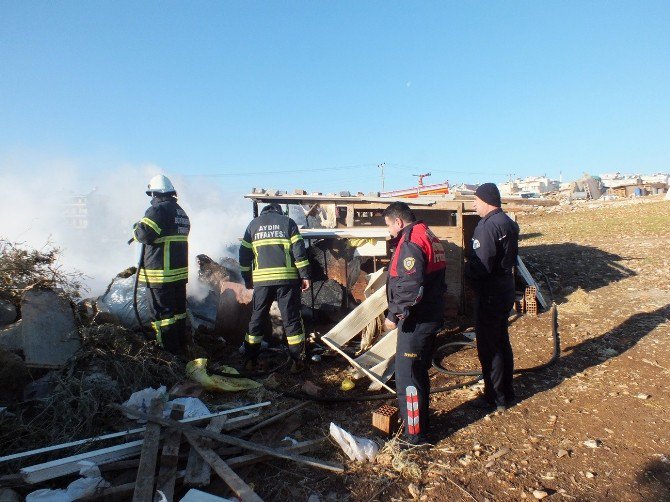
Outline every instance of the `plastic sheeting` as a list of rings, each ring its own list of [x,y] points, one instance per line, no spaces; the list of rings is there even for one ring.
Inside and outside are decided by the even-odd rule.
[[[339,445],[347,456],[352,460],[356,460],[362,462],[368,461],[373,462],[379,450],[379,446],[373,441],[368,439],[355,436],[331,422],[329,431],[331,436]]]
[[[101,475],[99,468],[94,463],[87,461],[81,461],[79,464],[81,468],[79,473],[81,477],[70,483],[66,489],[42,489],[32,492],[26,496],[26,502],[71,502],[81,498],[94,495],[97,489],[111,487],[110,483],[104,480]]]
[[[127,277],[116,276],[105,293],[96,300],[98,311],[112,316],[123,326],[129,329],[139,329],[139,327],[134,309],[133,295],[135,275]],[[145,327],[149,327],[152,320],[152,314],[149,295],[147,294],[146,287],[140,283],[137,294],[139,315]]]

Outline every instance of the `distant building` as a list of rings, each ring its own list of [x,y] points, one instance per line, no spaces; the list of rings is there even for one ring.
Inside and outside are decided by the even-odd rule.
[[[66,197],[66,201],[63,204],[63,216],[70,227],[79,230],[87,229],[89,225],[89,218],[88,199],[90,194],[85,195],[71,195]]]
[[[558,191],[560,187],[560,183],[556,180],[552,180],[546,176],[532,176],[522,179],[517,179],[504,183],[498,184],[502,196],[522,196],[540,195]]]

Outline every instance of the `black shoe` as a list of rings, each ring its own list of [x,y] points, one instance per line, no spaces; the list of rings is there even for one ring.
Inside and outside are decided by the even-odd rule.
[[[515,397],[511,397],[513,398],[506,398],[505,400],[505,404],[506,408],[510,408],[516,405],[519,401],[519,399]]]
[[[496,402],[488,399],[483,396],[480,396],[468,402],[468,406],[478,409],[485,410],[493,410],[496,406]]]
[[[297,361],[294,361],[290,369],[290,373],[293,374],[297,374],[302,372],[305,368],[305,363],[299,360],[295,360]]]

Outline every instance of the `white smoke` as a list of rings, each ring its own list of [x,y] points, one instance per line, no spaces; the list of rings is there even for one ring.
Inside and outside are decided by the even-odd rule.
[[[238,194],[224,193],[211,179],[174,175],[154,165],[122,166],[94,176],[77,162],[63,160],[31,162],[5,159],[0,164],[0,210],[5,219],[0,229],[0,237],[39,249],[49,243],[62,249],[60,262],[66,270],[82,272],[86,277],[87,296],[96,296],[102,293],[115,275],[126,268],[138,264],[139,244],[126,244],[132,236],[132,224],[141,219],[151,200],[145,193],[148,180],[155,174],[162,173],[170,177],[178,193],[179,202],[191,219],[191,233],[189,239],[189,264],[190,268],[189,293],[199,296],[207,292],[199,290],[196,275],[195,255],[204,253],[216,260],[229,256],[236,257],[240,238],[252,216],[251,203]],[[64,213],[74,211],[72,196],[88,195],[86,206],[87,228],[74,228],[72,213],[69,217]]]

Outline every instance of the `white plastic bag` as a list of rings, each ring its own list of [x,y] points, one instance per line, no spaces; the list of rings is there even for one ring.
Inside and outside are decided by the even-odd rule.
[[[135,409],[143,413],[148,414],[149,412],[151,402],[153,398],[158,397],[166,401],[168,397],[166,387],[161,385],[158,389],[154,389],[151,387],[133,393],[127,401],[123,403],[123,406]],[[135,418],[137,417],[127,414],[125,415],[129,418]]]
[[[331,422],[330,425],[330,434],[350,459],[365,462],[366,460],[372,462],[376,456],[379,450],[379,446],[374,441],[364,438],[354,436],[342,428]]]
[[[91,462],[87,461],[82,461],[77,464],[81,467],[79,473],[82,477],[70,483],[66,489],[42,489],[32,492],[26,496],[26,502],[71,502],[84,497],[95,494],[97,489],[111,486],[109,482],[105,481],[102,477],[98,466]]]

